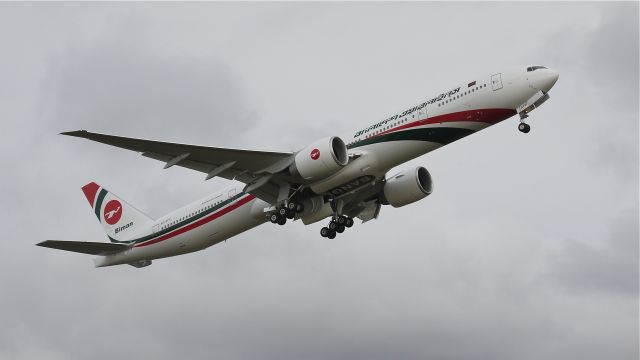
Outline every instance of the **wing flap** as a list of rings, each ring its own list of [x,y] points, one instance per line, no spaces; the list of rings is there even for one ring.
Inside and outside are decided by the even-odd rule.
[[[103,256],[110,255],[127,250],[131,246],[124,244],[97,242],[73,241],[48,240],[35,244],[38,246],[61,250],[94,255],[99,255]]]

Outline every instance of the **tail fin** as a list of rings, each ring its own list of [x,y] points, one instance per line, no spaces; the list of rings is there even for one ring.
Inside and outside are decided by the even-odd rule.
[[[120,242],[129,240],[140,233],[144,228],[149,227],[150,232],[153,220],[114,194],[103,188],[94,182],[92,182],[82,187],[83,192],[108,236],[111,242]]]

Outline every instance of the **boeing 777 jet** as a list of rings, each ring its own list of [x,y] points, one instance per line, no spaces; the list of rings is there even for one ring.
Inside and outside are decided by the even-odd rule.
[[[202,172],[207,180],[217,176],[233,181],[229,187],[154,220],[94,181],[82,187],[85,196],[106,232],[109,242],[47,240],[38,244],[40,246],[94,255],[96,267],[124,264],[140,267],[149,266],[153,260],[202,250],[254,227],[268,222],[283,225],[289,221],[301,220],[305,224],[328,221],[319,233],[330,240],[353,226],[356,218],[364,222],[377,218],[382,206],[403,207],[426,197],[433,192],[433,181],[427,169],[421,166],[390,173],[394,167],[519,114],[518,129],[525,134],[531,130],[526,120],[531,112],[549,99],[549,92],[558,79],[558,73],[543,66],[518,66],[504,71],[469,79],[402,111],[344,136],[331,136],[314,141],[302,149],[292,152],[278,152],[234,149],[171,143],[95,133],[83,130],[62,133],[141,153],[143,156],[164,162],[166,167],[179,166]]]

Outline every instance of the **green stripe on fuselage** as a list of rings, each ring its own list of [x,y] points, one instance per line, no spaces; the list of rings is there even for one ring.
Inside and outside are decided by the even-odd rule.
[[[442,127],[433,127],[431,128],[411,129],[393,132],[361,140],[350,145],[349,148],[355,148],[366,145],[394,141],[413,140],[434,142],[444,145],[460,139],[475,132],[474,130],[462,128]]]
[[[123,241],[119,241],[109,236],[109,240],[115,243],[136,244],[157,238],[197,220],[217,211],[223,207],[233,202],[246,194],[247,193],[242,192],[226,200],[215,206],[193,216],[189,217],[184,220],[179,222],[176,224],[152,234],[135,239],[131,240]]]

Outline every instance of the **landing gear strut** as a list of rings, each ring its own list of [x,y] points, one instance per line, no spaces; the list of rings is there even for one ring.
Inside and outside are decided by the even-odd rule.
[[[530,125],[526,123],[525,124],[525,119],[529,117],[528,116],[527,113],[523,111],[523,112],[520,113],[520,123],[518,126],[518,130],[523,133],[529,133],[530,129]]]

